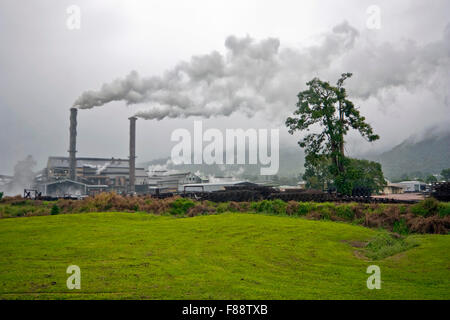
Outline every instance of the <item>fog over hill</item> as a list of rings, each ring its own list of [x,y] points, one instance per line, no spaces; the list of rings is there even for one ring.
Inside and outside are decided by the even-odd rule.
[[[450,131],[443,135],[435,134],[426,135],[423,139],[419,140],[415,137],[411,137],[395,147],[377,156],[372,156],[371,159],[381,163],[385,176],[392,179],[399,178],[403,175],[414,176],[421,172],[423,175],[436,174],[440,173],[442,169],[450,167]]]

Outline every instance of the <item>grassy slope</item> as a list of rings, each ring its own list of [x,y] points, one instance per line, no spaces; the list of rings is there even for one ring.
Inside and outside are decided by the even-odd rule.
[[[0,298],[82,299],[87,298],[206,299],[384,299],[398,298],[411,299],[423,298],[450,299],[450,237],[441,235],[426,235],[414,236],[421,246],[380,261],[372,262],[354,257],[355,249],[342,240],[367,240],[375,236],[377,231],[344,223],[313,221],[297,218],[248,214],[225,214],[182,219],[137,213],[91,213],[85,214],[6,219],[0,220]],[[381,267],[382,290],[367,290],[365,269],[372,263]],[[81,268],[81,290],[70,291],[66,287],[66,267],[74,263]]]

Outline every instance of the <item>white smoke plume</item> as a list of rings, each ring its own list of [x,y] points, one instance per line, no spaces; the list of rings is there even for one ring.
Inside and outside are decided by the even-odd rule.
[[[105,163],[104,165],[98,166],[97,171],[96,169],[96,174],[99,175],[104,171],[113,163],[110,162]]]
[[[32,188],[33,184],[36,173],[32,169],[36,166],[36,162],[32,156],[28,155],[26,158],[17,162],[14,168],[14,176],[12,177],[12,181],[1,187],[0,191],[5,192],[5,195],[9,196],[22,195],[25,188]]]
[[[263,112],[269,117],[279,114],[282,109],[292,110],[295,105],[297,93],[304,88],[305,82],[316,76],[333,81],[343,72],[353,72],[356,79],[348,83],[352,97],[365,100],[372,96],[376,97],[392,89],[399,88],[411,90],[419,86],[428,88],[441,95],[446,106],[449,101],[448,97],[450,56],[450,24],[446,28],[440,41],[423,45],[408,41],[400,43],[379,43],[371,38],[367,33],[361,34],[345,21],[332,29],[329,33],[322,35],[317,45],[301,48],[281,47],[279,39],[271,38],[257,41],[248,36],[243,38],[229,36],[225,42],[226,53],[222,54],[216,51],[205,55],[192,57],[189,62],[182,62],[161,76],[143,78],[135,70],[124,78],[115,80],[102,86],[99,91],[86,91],[75,101],[74,106],[83,109],[88,109],[115,101],[124,101],[127,105],[144,104],[148,107],[137,112],[136,116],[146,119],[182,118],[192,116],[200,116],[205,118],[222,115],[227,116],[235,112],[239,112],[250,117],[257,112]]]
[[[180,173],[180,171],[172,168],[173,167],[173,163],[171,159],[169,159],[163,164],[157,164],[149,165],[148,168],[148,174],[149,176],[158,175],[168,175],[173,174]]]
[[[84,164],[85,167],[90,167],[88,168],[96,169],[96,175],[100,175],[103,172],[110,166],[111,166],[112,162],[107,162],[102,165],[97,165],[86,163],[88,164]]]

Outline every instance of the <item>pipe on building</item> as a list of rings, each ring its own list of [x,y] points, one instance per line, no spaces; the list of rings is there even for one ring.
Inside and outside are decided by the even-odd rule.
[[[69,156],[69,176],[70,180],[76,181],[76,147],[77,125],[77,109],[75,108],[71,108],[70,111],[70,135]]]
[[[130,151],[129,160],[129,192],[134,194],[135,190],[135,167],[136,151],[135,146],[136,148],[136,122],[137,118],[135,117],[131,117],[129,118],[130,122],[130,138],[129,153]]]

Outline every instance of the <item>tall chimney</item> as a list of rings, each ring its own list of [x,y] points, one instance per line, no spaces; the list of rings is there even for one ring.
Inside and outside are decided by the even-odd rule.
[[[135,117],[131,117],[129,118],[130,122],[130,141],[129,150],[130,154],[129,159],[129,182],[130,186],[129,190],[131,194],[135,192],[135,170],[136,148],[135,150],[136,142],[136,122],[137,118]]]
[[[69,157],[69,178],[74,181],[76,180],[76,147],[77,125],[77,109],[75,108],[71,108],[70,111],[70,136]]]

